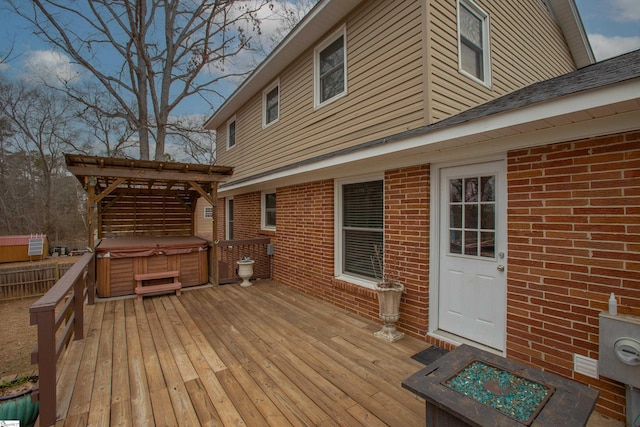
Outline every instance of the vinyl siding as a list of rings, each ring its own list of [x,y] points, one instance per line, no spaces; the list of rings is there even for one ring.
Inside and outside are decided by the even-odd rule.
[[[234,165],[234,180],[352,146],[356,144],[421,126],[425,124],[423,103],[422,2],[410,0],[379,1],[367,1],[346,19],[347,61],[347,96],[314,110],[313,87],[313,58],[315,46],[332,33],[325,34],[299,58],[280,77],[280,120],[266,129],[262,129],[262,90],[236,113],[236,148],[226,150],[226,124],[218,129],[218,164]],[[273,82],[264,82],[266,87]]]
[[[475,2],[490,16],[491,57],[491,87],[487,87],[458,72],[456,0],[374,0],[365,2],[330,32],[321,36],[280,75],[280,114],[278,122],[266,128],[262,127],[262,89],[236,113],[236,147],[226,150],[226,123],[218,128],[218,163],[234,166],[234,181],[438,121],[535,82],[565,73],[575,68],[561,31],[543,4],[538,0]],[[347,60],[347,95],[319,108],[314,109],[314,48],[342,26],[346,26]],[[264,81],[263,89],[271,85],[273,81]]]
[[[431,102],[429,106],[429,122],[434,123],[452,115],[538,81],[547,79],[574,70],[575,66],[561,31],[541,2],[537,0],[521,0],[517,2],[508,0],[492,1],[475,1],[490,17],[491,87],[487,87],[459,73],[458,66],[457,25],[456,2],[452,0],[431,0],[429,8],[429,32],[428,41],[431,54],[431,67],[432,79],[430,80]]]

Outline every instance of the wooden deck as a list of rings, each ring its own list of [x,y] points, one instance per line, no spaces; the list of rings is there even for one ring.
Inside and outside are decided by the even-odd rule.
[[[73,342],[59,364],[57,425],[84,426],[132,425],[305,426],[365,425],[420,426],[425,424],[425,403],[401,387],[401,381],[424,366],[409,357],[427,347],[425,343],[409,336],[391,345],[372,335],[381,326],[268,280],[263,280],[248,288],[232,285],[185,290],[180,297],[169,295],[145,298],[142,302],[130,298],[97,303],[88,310],[85,339]]]

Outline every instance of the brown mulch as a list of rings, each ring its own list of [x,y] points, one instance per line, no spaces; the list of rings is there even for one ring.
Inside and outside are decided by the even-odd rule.
[[[20,395],[29,390],[33,390],[36,385],[38,381],[38,376],[27,376],[4,382],[0,382],[0,397],[3,397]]]
[[[0,301],[0,343],[2,343],[2,350],[0,350],[0,378],[7,380],[20,376],[37,373],[37,365],[31,365],[31,353],[37,341],[37,332],[36,327],[30,325],[29,308],[40,297],[30,297],[28,298],[4,301]]]

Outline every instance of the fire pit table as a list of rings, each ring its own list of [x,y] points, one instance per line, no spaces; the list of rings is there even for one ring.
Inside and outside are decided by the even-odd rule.
[[[583,385],[467,345],[461,345],[402,382],[402,386],[426,400],[426,426],[461,426],[585,426],[594,407],[599,393]]]

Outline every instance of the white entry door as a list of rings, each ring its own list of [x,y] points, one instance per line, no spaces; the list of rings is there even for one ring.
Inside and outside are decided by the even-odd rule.
[[[506,170],[504,161],[486,163],[440,169],[440,198],[439,303],[439,329],[481,344],[503,351],[505,344],[506,320]]]

